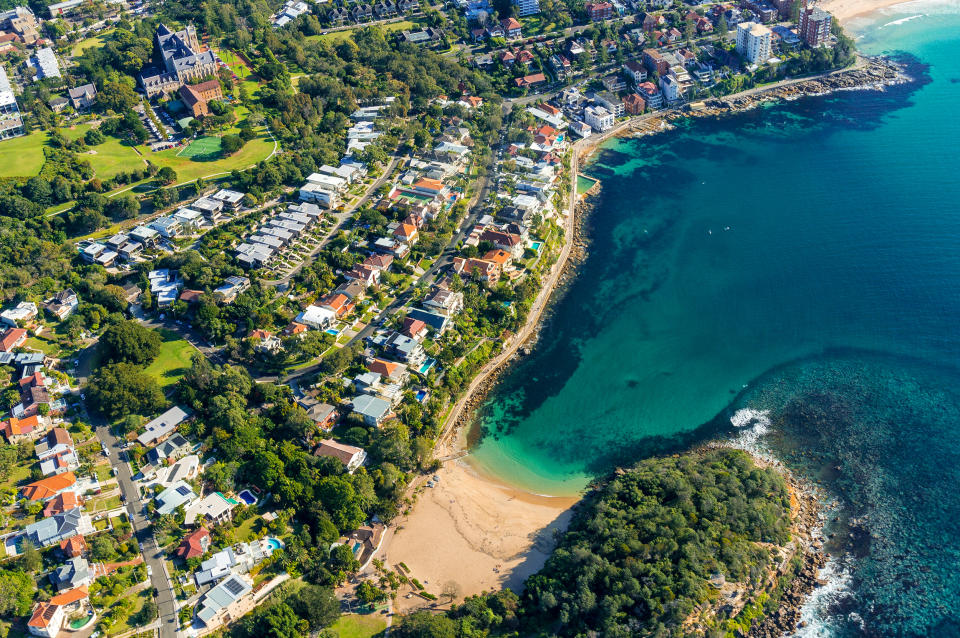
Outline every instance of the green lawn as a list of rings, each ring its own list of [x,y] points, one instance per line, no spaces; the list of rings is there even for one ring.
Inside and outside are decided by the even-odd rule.
[[[16,138],[0,141],[0,178],[7,177],[28,177],[36,175],[40,172],[44,162],[43,148],[47,142],[49,135],[45,132],[36,132]]]
[[[60,346],[56,343],[43,336],[38,337],[32,337],[28,338],[24,345],[24,347],[41,351],[47,356],[56,357],[60,355]]]
[[[330,627],[331,631],[340,638],[371,638],[383,635],[386,628],[386,620],[382,615],[378,614],[364,615],[352,614],[348,614],[340,617],[336,623]]]
[[[111,636],[127,632],[135,628],[129,624],[130,617],[136,614],[142,608],[148,597],[152,597],[152,593],[148,590],[141,590],[134,595],[134,605],[129,615],[121,619],[106,631],[106,636]]]
[[[259,516],[253,516],[234,529],[235,536],[238,542],[251,542],[255,537],[254,529],[257,524],[257,521],[261,520]]]
[[[176,382],[190,367],[192,354],[197,350],[185,340],[180,338],[178,334],[171,330],[161,330],[164,339],[158,357],[144,370],[147,374],[155,378],[163,389]]]
[[[323,35],[309,36],[304,39],[309,40],[325,40],[334,45],[352,39],[354,32],[358,29],[364,27],[358,27],[354,29],[345,29],[338,31],[334,31]],[[400,31],[416,28],[419,25],[413,21],[405,20],[386,24],[372,25],[378,28],[386,35]]]
[[[219,173],[229,172],[235,169],[243,169],[255,164],[268,157],[273,150],[275,144],[262,127],[259,130],[260,136],[246,143],[241,150],[229,157],[212,157],[208,155],[198,155],[193,158],[178,154],[182,149],[170,149],[154,153],[148,150],[144,150],[144,155],[154,164],[159,167],[168,166],[177,173],[177,183],[192,181],[198,177],[205,177]],[[232,129],[226,133],[234,133],[237,131]]]
[[[185,158],[193,159],[197,161],[204,161],[208,159],[216,159],[222,153],[221,144],[221,138],[214,136],[203,136],[193,141],[187,146],[183,148],[178,152],[177,156]]]
[[[83,39],[75,43],[71,49],[70,54],[72,56],[77,56],[82,55],[85,50],[95,47],[102,47],[110,37],[114,29],[110,29],[94,36]]]
[[[116,495],[105,498],[92,500],[87,502],[84,509],[88,512],[95,513],[110,511],[121,507],[122,503],[120,497]]]

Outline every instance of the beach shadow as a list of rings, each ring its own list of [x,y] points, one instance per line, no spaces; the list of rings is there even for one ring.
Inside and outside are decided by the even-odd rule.
[[[532,533],[528,537],[533,544],[524,554],[523,560],[513,568],[503,572],[503,577],[502,587],[508,588],[519,594],[524,590],[526,579],[541,570],[556,546],[560,536],[568,527],[575,513],[577,505],[562,512],[546,526]]]

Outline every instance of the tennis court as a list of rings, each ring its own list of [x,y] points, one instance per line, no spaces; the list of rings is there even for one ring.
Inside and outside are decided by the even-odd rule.
[[[210,136],[207,136],[196,139],[178,153],[176,156],[199,160],[216,159],[221,155],[221,141],[219,137]]]

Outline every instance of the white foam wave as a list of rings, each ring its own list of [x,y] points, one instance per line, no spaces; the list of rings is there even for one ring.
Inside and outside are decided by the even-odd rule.
[[[761,439],[769,430],[771,423],[769,410],[760,410],[749,408],[743,408],[738,410],[730,417],[730,421],[733,426],[740,429],[731,442],[734,447],[748,451],[764,458],[769,458],[769,451],[761,443]]]
[[[842,599],[852,595],[850,569],[834,559],[830,559],[817,575],[826,583],[814,589],[807,598],[801,609],[801,614],[797,629],[784,638],[829,638],[839,634],[841,628],[837,623],[837,618],[831,614],[831,608]],[[850,614],[847,620],[853,622],[860,621],[856,614]]]
[[[900,25],[915,19],[925,17],[925,14],[917,14],[892,21],[885,24],[877,28],[881,29],[892,26]]]
[[[915,14],[920,13],[925,15],[938,14],[955,14],[960,13],[960,0],[910,0],[908,1],[892,5],[881,10],[881,13],[885,15],[898,14]]]

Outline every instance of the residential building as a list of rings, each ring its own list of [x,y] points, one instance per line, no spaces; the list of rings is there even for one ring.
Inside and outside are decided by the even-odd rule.
[[[342,462],[347,469],[348,473],[352,473],[365,462],[367,455],[365,451],[361,448],[340,443],[330,439],[323,439],[319,444],[314,452],[314,456],[330,456],[336,458]]]
[[[657,109],[663,107],[663,97],[656,85],[651,82],[644,82],[636,87],[639,95],[644,99],[646,106],[652,109]]]
[[[205,527],[201,527],[185,536],[180,545],[175,552],[175,555],[183,560],[200,557],[208,551],[211,543],[211,535]]]
[[[655,49],[645,49],[643,52],[643,61],[646,66],[652,73],[656,73],[660,75],[666,74],[669,70],[670,67],[668,62],[661,53]]]
[[[392,409],[390,403],[378,397],[362,394],[353,398],[351,402],[352,411],[360,415],[363,419],[365,424],[371,427],[377,427],[381,425],[391,413]]]
[[[614,115],[602,106],[590,106],[584,109],[584,118],[586,123],[594,130],[602,132],[612,127],[615,120]]]
[[[613,17],[614,8],[612,3],[608,2],[590,2],[585,5],[585,9],[591,21],[600,21],[609,19]]]
[[[296,317],[296,322],[306,325],[311,328],[320,330],[324,330],[332,326],[336,319],[336,313],[329,309],[313,305],[309,305]]]
[[[35,51],[34,55],[28,59],[27,65],[34,69],[35,73],[33,80],[37,81],[50,78],[60,78],[61,74],[60,67],[53,50],[49,47],[43,47]]]
[[[745,22],[737,25],[736,48],[741,55],[752,64],[764,64],[771,56],[772,33],[769,28],[761,24],[753,22]]]
[[[630,77],[635,85],[639,84],[646,80],[647,76],[647,69],[641,64],[634,60],[627,60],[622,66],[623,71]]]
[[[13,327],[7,328],[0,339],[0,352],[11,352],[25,343],[28,337],[27,329]]]
[[[186,508],[196,501],[197,497],[190,485],[183,481],[179,481],[164,490],[154,498],[157,505],[156,512],[159,515],[174,514],[178,508],[182,506]]]
[[[0,312],[0,322],[9,326],[16,328],[21,323],[26,323],[31,321],[38,316],[38,307],[36,303],[23,301],[12,308]]]
[[[546,83],[546,76],[542,73],[536,73],[534,74],[528,75],[514,80],[516,86],[520,88],[530,88]]]
[[[664,99],[670,104],[677,102],[681,97],[680,86],[675,76],[669,74],[661,77],[660,80],[660,84]]]
[[[422,346],[417,340],[399,333],[393,333],[384,344],[385,352],[388,356],[413,365],[422,363],[426,359],[426,354]]]
[[[189,413],[184,409],[179,406],[174,406],[146,424],[144,432],[137,437],[137,441],[142,445],[147,446],[162,440],[174,432],[179,425],[189,419]]]
[[[72,558],[82,555],[83,552],[87,550],[87,545],[84,536],[78,534],[69,538],[61,540],[59,543],[60,550],[63,555],[68,558]]]
[[[67,430],[61,427],[54,427],[48,432],[44,438],[35,445],[35,453],[38,459],[42,461],[73,450],[74,446],[72,438]]]
[[[25,131],[17,102],[5,70],[1,65],[0,68],[0,140],[25,135]]]
[[[624,115],[624,108],[622,100],[615,94],[607,91],[602,91],[595,94],[595,101],[609,112],[616,118]]]
[[[147,226],[137,226],[129,232],[130,237],[140,243],[147,247],[153,246],[157,241],[159,234],[156,230]]]
[[[618,73],[613,73],[602,78],[601,82],[606,90],[614,93],[625,90],[627,88],[627,84],[623,77]]]
[[[249,595],[254,587],[248,576],[238,575],[231,575],[209,591],[203,597],[195,609],[196,617],[208,628],[213,628],[239,618],[247,611],[252,608],[254,603]]]
[[[522,37],[522,31],[521,24],[514,18],[510,17],[500,21],[503,28],[506,39],[518,39]]]
[[[66,590],[88,585],[93,582],[94,574],[87,560],[79,556],[69,560],[63,565],[52,571],[49,576],[50,581],[58,591]]]
[[[27,628],[32,635],[48,638],[56,638],[63,627],[67,618],[83,610],[84,606],[89,605],[89,595],[86,585],[74,589],[62,592],[50,598],[49,601],[36,603],[31,616],[27,622]]]
[[[512,0],[512,3],[515,8],[515,13],[520,17],[524,17],[537,14],[540,12],[539,0]]]
[[[213,492],[189,506],[185,513],[185,525],[192,525],[199,521],[202,525],[216,525],[232,519],[232,512],[239,502],[219,492]]]
[[[330,430],[336,423],[339,418],[339,414],[335,406],[325,403],[320,402],[310,397],[298,400],[300,405],[304,408],[308,415],[321,430]]]
[[[228,304],[233,302],[239,294],[241,294],[249,288],[251,284],[250,279],[246,277],[236,276],[232,275],[227,277],[222,285],[214,290],[214,294],[220,295],[224,303]]]
[[[25,527],[23,531],[23,536],[31,541],[36,547],[47,547],[78,535],[83,536],[93,533],[94,529],[89,516],[85,514],[81,508],[77,507],[66,512],[41,519]]]
[[[235,210],[241,206],[244,197],[244,193],[237,191],[226,189],[221,189],[211,196],[210,199],[221,202],[225,206],[233,210]]]
[[[73,491],[65,491],[46,502],[45,506],[42,512],[44,517],[51,517],[83,506],[83,498]]]
[[[8,419],[0,423],[0,431],[4,436],[9,444],[15,444],[27,440],[34,440],[45,432],[45,423],[39,415],[34,415],[21,419],[12,416]]]
[[[799,19],[798,32],[799,37],[810,47],[818,47],[826,44],[831,34],[832,18],[831,14],[818,7],[809,7],[801,10]]]
[[[623,98],[623,103],[625,112],[630,115],[639,115],[643,113],[645,106],[645,102],[641,96],[636,93],[632,93]]]
[[[68,92],[69,99],[71,104],[76,111],[83,111],[89,109],[95,104],[95,99],[97,94],[96,85],[89,83],[81,86],[69,89]]]
[[[575,121],[569,125],[569,130],[582,138],[585,138],[592,134],[592,129],[589,125],[584,122],[580,121]]]
[[[32,501],[46,501],[52,499],[58,494],[73,487],[76,483],[76,476],[71,472],[65,472],[30,483],[22,487],[20,491],[23,498]]]
[[[429,27],[416,31],[405,30],[401,32],[401,39],[406,43],[418,45],[428,45],[432,46],[437,44],[443,38],[443,34],[442,30],[433,27]]]
[[[188,440],[179,433],[175,433],[164,441],[148,451],[147,456],[148,461],[154,465],[158,465],[174,461],[186,455],[190,451],[191,446]]]
[[[174,216],[165,216],[159,217],[149,222],[148,227],[154,229],[162,236],[166,238],[174,238],[181,234],[183,227],[182,222]]]

